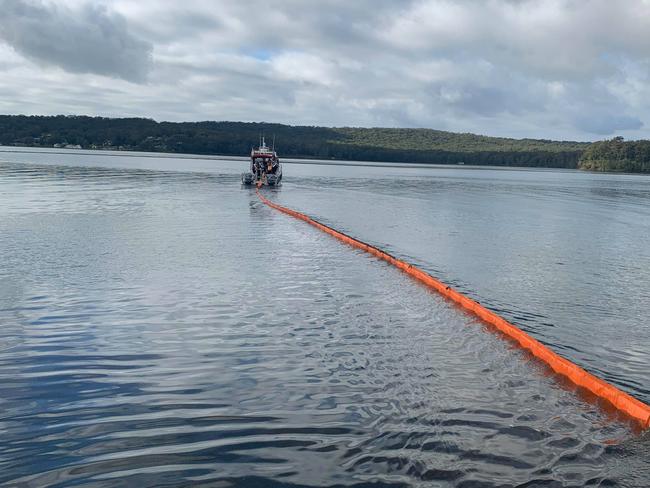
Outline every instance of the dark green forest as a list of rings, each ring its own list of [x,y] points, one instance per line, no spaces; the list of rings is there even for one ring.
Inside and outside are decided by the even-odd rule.
[[[457,164],[570,168],[606,170],[608,161],[623,161],[619,150],[604,151],[612,141],[607,141],[593,145],[581,142],[501,138],[426,129],[408,129],[295,126],[267,123],[221,122],[212,121],[173,123],[141,118],[112,118],[77,116],[7,116],[0,116],[0,145],[49,147],[71,145],[78,145],[85,149],[104,149],[245,156],[259,140],[260,133],[265,133],[268,142],[274,135],[277,149],[281,157],[288,157],[417,163]],[[623,146],[638,144],[631,153],[626,149],[624,162],[627,171],[648,171],[647,162],[637,165],[629,163],[644,154],[642,141],[638,143],[624,142]],[[585,158],[591,147],[601,148],[598,153]]]
[[[650,172],[650,141],[646,140],[632,141],[624,141],[622,137],[617,137],[611,140],[595,142],[589,145],[581,157],[579,164],[580,169],[595,171],[643,172]]]

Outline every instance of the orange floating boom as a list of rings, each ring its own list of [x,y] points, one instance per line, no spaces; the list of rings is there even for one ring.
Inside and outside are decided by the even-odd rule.
[[[597,398],[610,404],[619,412],[635,421],[643,429],[650,429],[650,406],[633,397],[601,379],[596,377],[553,351],[517,327],[473,300],[467,297],[411,264],[396,258],[375,247],[353,238],[319,222],[302,213],[277,204],[264,197],[257,188],[257,194],[263,203],[275,209],[305,222],[349,245],[367,252],[393,265],[462,307],[497,329],[547,365],[556,373],[566,378],[576,386],[585,389]]]

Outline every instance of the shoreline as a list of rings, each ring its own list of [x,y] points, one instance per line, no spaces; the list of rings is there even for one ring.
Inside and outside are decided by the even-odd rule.
[[[297,164],[327,166],[390,168],[433,169],[448,169],[452,168],[474,170],[525,171],[561,172],[574,172],[598,174],[643,175],[650,176],[649,172],[641,172],[618,170],[608,170],[588,168],[561,168],[541,166],[480,165],[462,164],[420,163],[407,163],[349,160],[327,160],[315,158],[303,157],[299,158],[280,158],[283,164]],[[117,150],[58,148],[31,146],[0,146],[0,153],[51,154],[61,154],[77,156],[125,157],[196,160],[211,161],[247,161],[250,157],[221,154],[204,154],[157,152],[130,150]]]
[[[391,168],[436,169],[447,169],[454,168],[458,169],[479,170],[483,169],[507,171],[551,171],[570,172],[581,171],[576,168],[556,168],[541,166],[476,165],[464,164],[416,163],[385,162],[350,160],[326,160],[315,158],[284,158],[279,158],[283,164],[298,164],[328,166]],[[61,154],[77,156],[128,157],[195,160],[216,161],[234,160],[249,161],[249,156],[220,155],[214,154],[206,155],[187,153],[150,152],[145,151],[57,148],[49,148],[33,146],[0,146],[0,153],[51,154]]]

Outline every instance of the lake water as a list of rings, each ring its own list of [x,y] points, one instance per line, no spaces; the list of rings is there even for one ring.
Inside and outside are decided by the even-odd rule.
[[[169,155],[0,149],[0,484],[11,486],[360,486],[650,486],[650,437],[580,397],[525,354],[469,316],[390,266],[261,204],[253,191],[238,184],[247,161],[232,158],[184,159]],[[496,311],[566,357],[644,401],[650,403],[650,176],[455,167],[343,166],[293,163],[284,166],[285,182],[278,190],[265,190],[269,197],[418,265]]]

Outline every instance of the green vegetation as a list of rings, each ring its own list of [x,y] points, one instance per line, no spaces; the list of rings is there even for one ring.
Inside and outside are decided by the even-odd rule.
[[[650,141],[646,140],[632,141],[624,141],[622,137],[617,137],[610,140],[597,142],[590,144],[583,154],[579,162],[579,168],[587,170],[598,171],[639,172],[650,172]]]
[[[183,123],[157,122],[151,119],[133,118],[116,119],[80,116],[0,116],[0,144],[5,145],[50,147],[54,146],[77,145],[89,149],[109,149],[203,154],[246,155],[258,141],[260,133],[264,132],[269,140],[272,136],[276,136],[276,146],[282,157],[290,157],[420,163],[491,165],[500,166],[525,166],[630,171],[649,171],[649,141],[625,142],[619,139],[592,144],[586,143],[528,139],[509,139],[427,129],[335,128],[258,123],[226,122],[189,122]]]

